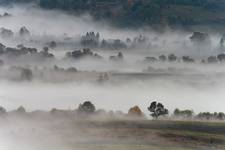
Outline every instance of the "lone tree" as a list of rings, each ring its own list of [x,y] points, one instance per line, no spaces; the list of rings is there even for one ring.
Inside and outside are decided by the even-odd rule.
[[[78,110],[79,112],[84,113],[90,114],[94,113],[96,109],[94,105],[95,104],[93,104],[89,101],[85,101],[84,103],[79,105]]]
[[[150,107],[148,107],[148,110],[152,113],[150,114],[153,118],[158,119],[158,117],[164,115],[168,114],[168,109],[164,108],[164,105],[155,101],[151,103]]]

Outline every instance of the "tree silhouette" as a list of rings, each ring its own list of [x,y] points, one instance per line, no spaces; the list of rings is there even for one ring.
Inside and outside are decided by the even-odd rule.
[[[4,107],[0,106],[0,115],[3,115],[7,113],[6,109]]]
[[[165,107],[164,109],[164,105],[155,101],[153,102],[152,102],[150,106],[149,105],[148,110],[152,113],[150,114],[153,118],[158,119],[158,117],[164,115],[168,114],[168,111]]]
[[[80,112],[89,114],[94,113],[96,109],[94,105],[95,104],[93,104],[89,101],[85,101],[84,103],[79,105],[78,110]]]

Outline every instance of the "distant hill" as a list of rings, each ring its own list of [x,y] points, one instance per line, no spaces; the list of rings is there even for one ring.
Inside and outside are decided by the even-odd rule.
[[[0,5],[6,5],[14,3],[28,3],[32,2],[39,3],[39,0],[0,0]]]
[[[225,25],[225,0],[0,0],[0,2],[23,2],[36,1],[42,8],[49,9],[58,9],[80,14],[85,12],[89,12],[95,19],[99,20],[103,19],[109,21],[118,26],[140,26],[144,25],[151,26],[160,25],[179,26],[186,27],[184,26],[201,25]]]
[[[179,26],[199,25],[206,24],[216,24],[225,25],[225,0],[40,0],[40,6],[44,8],[53,9],[60,9],[70,11],[74,11],[80,13],[85,12],[89,12],[97,19],[106,19],[118,25],[127,26],[154,25],[158,24],[162,25]]]

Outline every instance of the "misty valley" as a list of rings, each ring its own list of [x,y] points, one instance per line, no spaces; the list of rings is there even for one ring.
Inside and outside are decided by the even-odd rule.
[[[225,150],[225,67],[225,34],[222,23],[217,20],[212,20],[205,16],[205,11],[211,12],[218,11],[222,16],[223,2],[219,8],[218,2],[203,0],[195,3],[188,0],[184,3],[167,0],[160,3],[156,0],[147,1],[143,0],[113,0],[109,2],[96,0],[71,2],[67,0],[55,3],[51,0],[40,0],[8,1],[0,0],[0,150],[112,150],[116,149],[123,150]],[[188,18],[182,20],[179,16],[197,9],[203,14],[204,19]],[[160,11],[161,15],[157,15],[156,11]],[[182,7],[184,14],[180,13]],[[173,7],[175,12],[170,12]],[[211,3],[216,3],[210,7]]]

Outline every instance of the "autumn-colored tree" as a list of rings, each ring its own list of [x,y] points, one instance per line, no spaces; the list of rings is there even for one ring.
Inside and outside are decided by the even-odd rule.
[[[134,117],[143,117],[144,115],[140,108],[137,106],[133,106],[135,107],[130,108],[128,112],[128,115]]]

